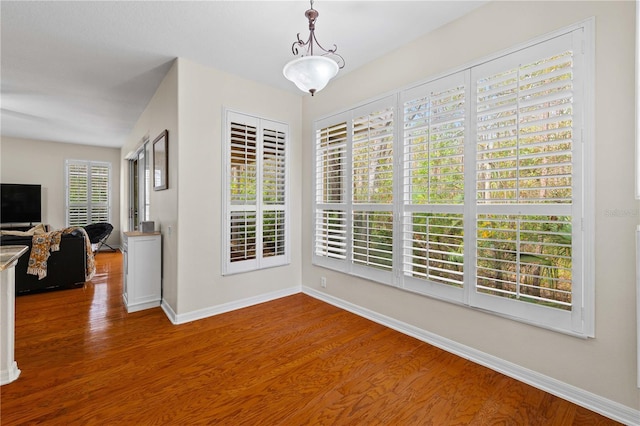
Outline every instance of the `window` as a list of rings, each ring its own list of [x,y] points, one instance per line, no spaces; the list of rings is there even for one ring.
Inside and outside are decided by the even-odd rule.
[[[346,259],[347,245],[346,238],[347,214],[345,200],[346,181],[347,129],[347,123],[343,121],[322,129],[318,129],[316,141],[316,176],[315,251],[319,256],[331,259]]]
[[[393,211],[395,106],[395,97],[390,97],[348,112],[350,113],[328,119],[328,126],[318,125],[316,132],[316,154],[315,253],[328,259],[330,265],[332,259],[348,260],[349,272],[389,283],[393,281],[394,250],[392,233],[394,225]]]
[[[288,177],[287,165],[288,125],[234,112],[227,111],[226,116],[225,153],[224,194],[225,216],[224,223],[225,241],[223,274],[228,274],[287,264],[290,258],[288,240],[289,236]]]
[[[464,153],[465,133],[467,129],[468,96],[465,84],[466,73],[462,72],[401,93],[400,100],[402,106],[404,127],[402,137],[404,153],[402,163],[404,172],[402,184],[402,239],[403,243],[402,272],[405,288],[413,290],[461,300],[464,277],[464,204],[465,194]]]
[[[591,28],[586,24],[474,66],[396,93],[398,94],[315,122],[315,219],[314,263],[416,292],[493,312],[541,326],[579,335],[593,336],[593,275],[587,273],[593,252],[584,229],[592,229],[592,218],[584,213],[592,189],[587,180],[590,154],[589,132],[584,131],[585,98],[589,96],[583,33]]]
[[[476,291],[470,294],[475,305],[520,316],[520,309],[513,301],[527,302],[531,322],[543,318],[553,318],[553,322],[571,329],[581,323],[581,319],[562,314],[573,310],[575,316],[581,316],[582,300],[573,303],[573,298],[580,296],[579,270],[583,261],[580,256],[572,254],[582,246],[583,232],[574,232],[582,227],[582,142],[579,138],[581,127],[580,51],[572,46],[581,46],[581,41],[570,33],[472,69],[473,92],[476,102],[475,211]]]
[[[66,226],[83,226],[91,223],[104,222],[110,222],[111,163],[80,160],[66,160],[65,165],[66,187]]]
[[[391,273],[393,268],[393,198],[394,106],[391,98],[354,112],[351,122],[351,151],[352,191],[350,211],[352,222],[351,235],[352,253],[351,260],[353,265],[364,274],[369,271],[361,267],[376,268],[381,278],[385,272]]]

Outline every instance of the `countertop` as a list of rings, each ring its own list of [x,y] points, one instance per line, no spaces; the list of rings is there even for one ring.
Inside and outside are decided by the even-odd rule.
[[[28,251],[29,246],[23,245],[6,245],[4,246],[0,246],[0,271],[3,271],[12,267],[24,253]]]
[[[154,235],[158,235],[162,234],[158,231],[152,232],[131,231],[130,231],[123,232],[123,234],[128,237],[148,236]]]

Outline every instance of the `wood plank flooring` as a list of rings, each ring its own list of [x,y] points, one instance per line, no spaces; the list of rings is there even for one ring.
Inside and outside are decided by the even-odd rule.
[[[121,300],[122,274],[120,253],[97,254],[98,273],[84,288],[17,297],[16,302],[16,359],[22,372],[18,380],[0,388],[0,422],[4,425],[30,424],[189,425],[200,424],[243,425],[608,425],[617,423],[585,409],[402,334],[302,294],[177,326],[171,324],[159,307],[127,315]]]

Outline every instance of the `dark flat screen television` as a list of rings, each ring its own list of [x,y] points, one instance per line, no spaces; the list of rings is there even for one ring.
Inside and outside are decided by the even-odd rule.
[[[4,224],[9,223],[37,223],[41,222],[41,185],[31,184],[12,184],[2,183],[0,186],[0,197],[1,201],[0,208],[0,222]]]

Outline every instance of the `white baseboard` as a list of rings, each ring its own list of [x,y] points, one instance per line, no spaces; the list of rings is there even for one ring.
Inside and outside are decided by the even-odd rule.
[[[173,324],[178,324],[177,321],[177,315],[170,305],[168,304],[164,298],[163,298],[161,303],[161,307],[165,314],[168,318]]]
[[[628,425],[640,425],[640,410],[636,410],[579,388],[480,351],[403,322],[318,291],[310,287],[302,286],[302,292],[308,295],[420,340],[520,381],[615,420]]]
[[[177,325],[201,319],[247,307],[299,293],[301,292],[300,286],[297,286],[243,299],[182,314],[176,314],[168,303],[163,299],[161,306],[167,316],[172,323]]]

